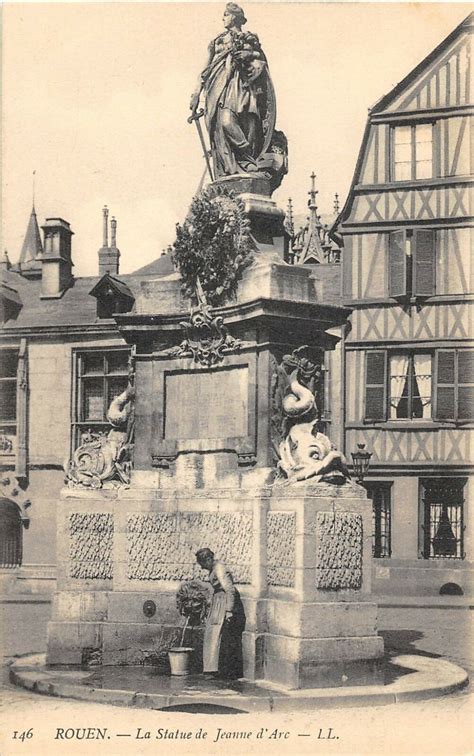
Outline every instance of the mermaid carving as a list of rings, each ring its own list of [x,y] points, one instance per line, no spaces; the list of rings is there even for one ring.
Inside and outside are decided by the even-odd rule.
[[[350,477],[346,461],[341,452],[337,451],[327,436],[317,430],[321,419],[316,397],[322,371],[321,366],[313,362],[309,356],[309,348],[304,346],[283,357],[282,364],[279,368],[279,383],[286,380],[286,388],[279,387],[282,415],[280,427],[283,437],[278,446],[278,470],[280,477],[284,477],[287,483],[293,483],[310,479],[314,481],[340,482]],[[288,369],[293,371],[288,375]]]
[[[123,392],[112,400],[107,412],[107,419],[111,427],[108,432],[95,432],[89,431],[82,436],[81,444],[75,451],[65,468],[67,472],[66,481],[70,487],[84,487],[97,489],[104,487],[111,488],[130,484],[133,456],[134,412],[134,404],[135,390],[133,384],[133,370],[131,357],[128,387]]]

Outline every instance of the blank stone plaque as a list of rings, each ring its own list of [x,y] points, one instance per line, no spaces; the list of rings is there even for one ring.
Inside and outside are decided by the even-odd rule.
[[[215,370],[167,374],[165,381],[165,440],[200,439],[215,439],[248,436],[248,385],[249,373],[247,365]]]

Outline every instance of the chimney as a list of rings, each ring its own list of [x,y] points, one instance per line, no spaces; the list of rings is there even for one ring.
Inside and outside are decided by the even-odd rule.
[[[71,238],[73,234],[70,228],[70,224],[61,218],[47,218],[42,228],[44,233],[44,252],[42,260],[42,275],[41,298],[60,298],[70,284],[72,277]]]
[[[105,205],[103,209],[103,247],[104,249],[108,248],[108,214],[109,212],[107,206]]]
[[[109,247],[108,242],[108,208],[104,205],[103,212],[103,247],[98,251],[99,261],[99,275],[102,276],[108,273],[112,275],[119,275],[119,266],[120,252],[116,245],[116,236],[117,222],[114,216],[112,217],[111,224],[111,242]]]

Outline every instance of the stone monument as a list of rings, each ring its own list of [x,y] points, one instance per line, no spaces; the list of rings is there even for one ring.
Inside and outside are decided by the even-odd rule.
[[[320,299],[317,270],[284,262],[283,214],[270,197],[286,170],[286,138],[275,130],[275,100],[267,63],[256,34],[241,32],[245,18],[239,6],[229,2],[224,15],[225,30],[209,46],[209,60],[191,102],[192,118],[199,124],[199,97],[205,95],[204,115],[210,141],[213,181],[205,192],[193,200],[186,222],[178,227],[173,252],[177,273],[143,283],[133,312],[115,315],[121,335],[132,348],[129,387],[109,408],[110,433],[84,439],[70,463],[58,510],[58,583],[48,635],[48,664],[123,664],[159,661],[180,634],[175,594],[183,580],[202,576],[193,556],[199,548],[209,547],[230,567],[244,603],[246,618],[243,646],[245,677],[295,688],[337,682],[344,674],[350,681],[363,664],[370,664],[383,654],[383,643],[376,630],[376,606],[371,599],[371,506],[364,489],[350,481],[344,457],[321,430],[320,394],[324,351],[334,349],[338,338],[327,331],[345,323],[350,311]]]

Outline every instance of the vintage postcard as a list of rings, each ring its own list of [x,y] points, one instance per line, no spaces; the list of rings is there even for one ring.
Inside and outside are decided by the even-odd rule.
[[[2,245],[0,259],[0,620],[2,659],[1,756],[52,754],[346,754],[468,754],[473,750],[471,676],[474,671],[472,632],[472,436],[474,425],[472,78],[471,52],[474,16],[468,3],[276,2],[6,2],[2,14]]]

